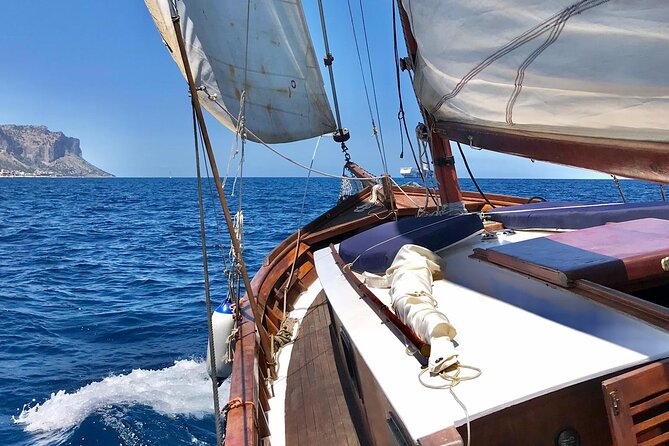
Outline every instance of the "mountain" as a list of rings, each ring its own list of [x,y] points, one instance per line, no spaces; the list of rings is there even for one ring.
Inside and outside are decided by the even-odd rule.
[[[0,176],[58,176],[81,177],[111,177],[112,175],[100,169],[83,159],[79,139],[66,136],[61,132],[52,132],[45,126],[19,125],[0,125]]]

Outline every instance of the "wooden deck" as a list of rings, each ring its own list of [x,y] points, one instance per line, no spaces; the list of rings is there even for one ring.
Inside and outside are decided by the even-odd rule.
[[[320,293],[305,315],[295,340],[288,369],[285,413],[286,419],[285,432],[287,445],[343,445],[356,446],[360,444],[346,401],[343,388],[337,370],[330,331],[330,318],[325,293]]]

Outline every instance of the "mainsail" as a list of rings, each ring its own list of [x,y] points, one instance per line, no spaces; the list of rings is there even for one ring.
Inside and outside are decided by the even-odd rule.
[[[254,0],[244,1],[226,0],[220,1],[180,0],[175,2],[181,21],[181,27],[191,68],[198,88],[200,101],[209,112],[230,129],[235,131],[242,101],[245,127],[251,132],[248,136],[251,140],[259,139],[267,143],[280,143],[306,139],[333,131],[336,127],[304,16],[300,0]],[[184,72],[171,17],[170,0],[144,0],[178,67]]]
[[[664,0],[627,1],[623,0],[491,0],[474,2],[467,0],[401,0],[416,46],[414,87],[421,104],[437,122],[436,127],[451,138],[487,148],[565,164],[601,170],[633,177],[667,181],[669,173],[669,8]]]

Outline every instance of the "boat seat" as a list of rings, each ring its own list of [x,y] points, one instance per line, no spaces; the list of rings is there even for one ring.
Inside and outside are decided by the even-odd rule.
[[[663,269],[663,258],[665,268],[669,268],[669,220],[648,218],[619,223],[614,223],[517,242],[505,244],[486,249],[479,248],[474,251],[474,256],[565,287],[572,286],[575,280],[584,279],[607,286],[615,287],[633,281],[654,278],[669,279],[669,272]]]
[[[438,216],[434,217],[419,217],[407,218],[379,225],[342,241],[339,246],[339,254],[346,263],[351,264],[351,269],[358,272],[384,273],[390,266],[400,248],[407,244],[413,244],[421,246],[435,252],[441,250],[478,232],[483,230],[483,224],[478,214],[464,214],[453,217]]]
[[[495,221],[502,223],[505,227],[517,229],[540,228],[580,229],[602,225],[611,222],[621,222],[646,218],[657,218],[669,220],[669,202],[623,203],[586,203],[564,202],[541,202],[522,205],[499,208],[486,212],[486,216]]]

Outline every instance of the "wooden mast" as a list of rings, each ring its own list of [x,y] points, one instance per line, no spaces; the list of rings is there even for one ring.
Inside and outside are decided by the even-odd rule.
[[[450,145],[449,138],[434,130],[434,120],[419,102],[421,110],[429,129],[428,139],[434,163],[435,176],[439,185],[438,190],[442,207],[447,206],[451,204],[462,203],[462,196],[458,181],[453,154]],[[407,14],[402,5],[401,0],[398,0],[398,7],[407,49],[412,64],[416,61],[417,44],[410,27]]]
[[[241,253],[241,248],[239,240],[234,230],[234,226],[225,195],[213,151],[200,104],[197,90],[190,67],[185,47],[181,33],[180,18],[174,10],[172,19],[181,57],[189,87],[192,104],[199,125],[201,129],[205,147],[217,190],[221,207],[223,211],[232,245],[239,262],[240,270],[244,281],[245,291],[249,301],[257,329],[259,333],[260,342],[268,364],[273,365],[269,336],[261,323],[262,315],[259,310]]]

